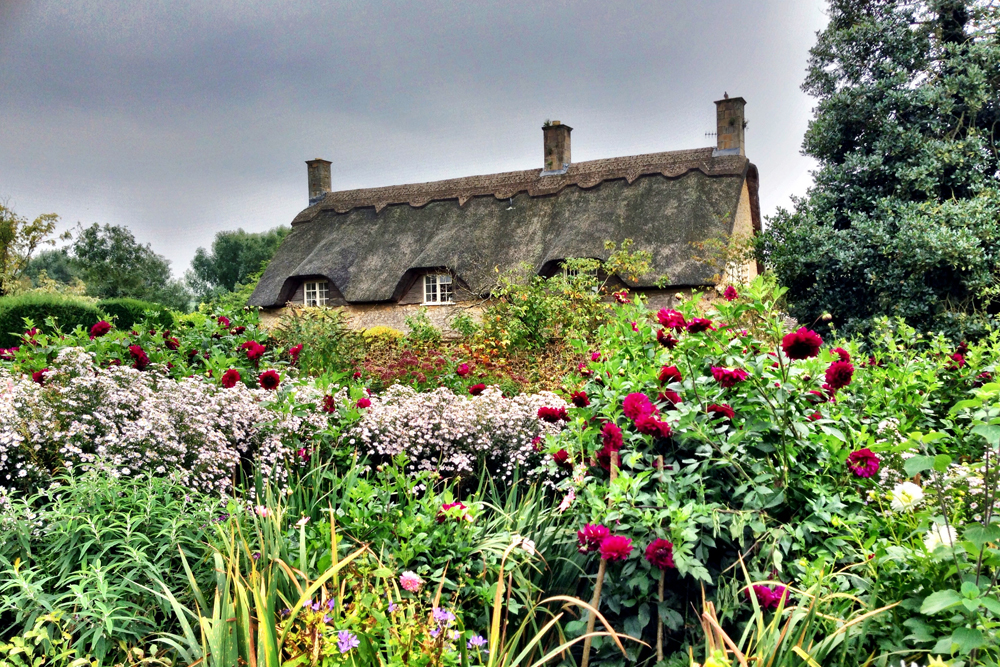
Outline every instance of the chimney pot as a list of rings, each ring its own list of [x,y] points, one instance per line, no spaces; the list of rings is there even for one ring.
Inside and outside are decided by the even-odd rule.
[[[571,163],[571,147],[570,134],[573,128],[567,125],[563,125],[561,121],[555,120],[543,126],[543,145],[544,151],[542,176],[565,174]]]
[[[713,157],[719,155],[736,155],[745,156],[745,127],[744,108],[747,102],[741,97],[730,98],[726,92],[724,98],[715,102],[717,109],[717,147],[713,152]]]
[[[307,167],[309,198],[309,205],[312,206],[321,201],[325,194],[331,191],[331,173],[330,168],[331,162],[320,158],[306,161]]]

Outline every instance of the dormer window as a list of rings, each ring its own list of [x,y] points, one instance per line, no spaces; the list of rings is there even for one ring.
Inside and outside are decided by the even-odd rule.
[[[453,283],[451,274],[430,274],[424,276],[424,304],[437,304],[454,303],[453,298]]]
[[[325,306],[328,298],[328,285],[326,281],[312,281],[304,283],[304,305],[308,307],[311,306]]]

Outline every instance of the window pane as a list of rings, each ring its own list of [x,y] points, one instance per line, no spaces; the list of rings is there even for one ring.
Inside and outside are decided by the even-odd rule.
[[[449,282],[444,284],[440,285],[441,298],[440,299],[441,302],[452,302],[452,286],[450,282],[450,275],[449,278]]]
[[[429,303],[437,302],[437,283],[436,276],[430,275],[424,276],[425,294],[424,302]]]

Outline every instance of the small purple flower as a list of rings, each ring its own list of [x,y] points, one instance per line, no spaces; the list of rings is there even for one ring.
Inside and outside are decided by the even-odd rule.
[[[455,616],[452,612],[439,608],[435,607],[432,612],[433,618],[436,621],[441,625],[449,624],[455,620]]]
[[[336,598],[330,598],[326,604],[327,609],[331,611],[334,609],[336,600],[334,599]]]
[[[307,608],[312,606],[312,601],[311,599],[307,599],[303,601],[302,606],[303,608]]]
[[[436,639],[440,634],[441,630],[439,628],[435,628],[430,631],[430,633],[431,637]]]
[[[327,615],[324,615],[322,621],[323,619],[323,623],[329,623],[333,620],[331,616]]]
[[[322,608],[322,604],[320,602],[316,602],[311,607],[313,611],[318,611]]]
[[[390,602],[388,606],[388,612],[391,613],[395,612],[397,608],[396,604],[392,602]]]
[[[260,560],[261,556],[260,552],[255,552],[252,554],[252,558],[255,562],[256,561]]]
[[[479,635],[475,635],[468,640],[467,645],[467,649],[481,649],[483,652],[488,653],[488,650],[484,648],[487,644],[487,640]]]
[[[341,654],[345,654],[349,652],[360,645],[358,638],[354,634],[347,630],[338,631],[338,641],[337,645]]]

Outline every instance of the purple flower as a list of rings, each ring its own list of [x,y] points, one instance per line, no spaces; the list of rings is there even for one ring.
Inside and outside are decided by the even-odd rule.
[[[467,648],[470,649],[474,648],[483,650],[483,652],[488,652],[488,650],[484,648],[487,644],[487,640],[479,635],[475,635],[468,640],[467,644]]]
[[[388,610],[390,614],[396,611],[397,607],[396,603],[390,602],[388,606]]]
[[[341,654],[345,654],[349,652],[360,645],[358,638],[354,634],[347,630],[338,631],[338,641],[337,645]]]
[[[333,610],[335,606],[335,602],[336,602],[334,598],[330,598],[326,604],[328,610]]]
[[[449,624],[455,620],[455,616],[452,612],[439,608],[435,607],[432,612],[433,619],[441,625]]]

